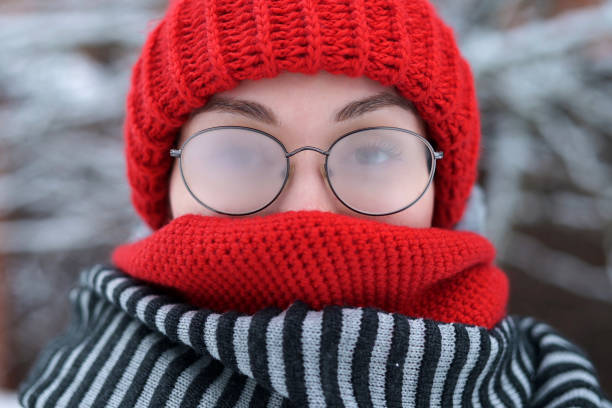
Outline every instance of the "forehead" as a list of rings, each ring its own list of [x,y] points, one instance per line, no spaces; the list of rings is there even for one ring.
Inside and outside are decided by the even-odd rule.
[[[325,126],[350,123],[375,111],[386,111],[387,118],[393,111],[393,117],[405,120],[404,125],[418,132],[422,131],[422,125],[414,105],[408,100],[402,97],[394,87],[385,86],[367,77],[351,77],[344,75],[333,75],[323,70],[313,75],[285,72],[275,77],[256,80],[244,80],[232,89],[212,95],[205,105],[193,111],[187,123],[183,127],[181,140],[210,123],[209,119],[227,119],[235,117],[248,120],[248,124],[266,125],[267,129],[299,127],[305,132],[309,126],[311,131],[319,124]],[[384,125],[390,123],[378,123]]]
[[[234,88],[218,93],[226,96],[249,97],[258,96],[266,100],[281,97],[321,97],[334,98],[344,96],[348,98],[354,97],[360,94],[378,92],[384,90],[395,91],[394,87],[384,85],[365,76],[353,77],[342,74],[333,74],[322,70],[312,74],[308,74],[285,71],[273,77],[255,80],[249,79],[241,81]]]

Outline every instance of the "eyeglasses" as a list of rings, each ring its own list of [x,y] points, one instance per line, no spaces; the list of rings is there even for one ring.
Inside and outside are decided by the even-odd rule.
[[[187,189],[194,199],[209,210],[225,215],[249,215],[262,210],[268,206],[280,195],[290,176],[290,158],[301,151],[310,150],[323,154],[326,159],[321,171],[333,193],[342,204],[357,213],[376,216],[390,215],[407,209],[419,200],[428,189],[434,176],[437,161],[443,157],[443,152],[435,150],[425,138],[410,130],[387,126],[370,127],[352,131],[341,136],[325,151],[316,147],[304,146],[289,152],[277,138],[261,130],[240,126],[219,126],[201,130],[189,137],[179,149],[170,149],[170,156],[179,159],[180,172]]]

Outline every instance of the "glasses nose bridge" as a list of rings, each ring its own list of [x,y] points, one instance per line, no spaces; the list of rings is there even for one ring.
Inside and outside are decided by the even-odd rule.
[[[328,156],[329,152],[313,146],[305,146],[298,148],[290,152],[286,153],[286,157],[289,158],[293,156],[302,151],[309,150],[311,150],[319,153],[325,155],[323,156]]]

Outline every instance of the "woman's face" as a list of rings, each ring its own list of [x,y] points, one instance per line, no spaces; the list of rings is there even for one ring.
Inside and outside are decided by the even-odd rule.
[[[425,136],[423,124],[409,103],[403,99],[393,87],[387,87],[366,77],[351,77],[321,71],[314,75],[284,72],[275,77],[258,80],[245,80],[231,90],[215,94],[203,109],[199,110],[182,127],[178,147],[196,132],[210,127],[233,125],[251,127],[267,132],[281,141],[289,152],[301,146],[312,146],[327,150],[337,138],[353,130],[376,126],[390,126],[404,128]],[[399,225],[422,228],[431,226],[434,202],[434,184],[432,183],[422,197],[409,208],[394,214],[383,216],[372,216],[360,214],[344,206],[331,191],[321,170],[326,157],[312,150],[305,150],[291,157],[291,175],[282,192],[272,204],[260,211],[247,216],[262,215],[295,210],[317,210],[344,214]],[[228,217],[205,208],[189,194],[181,177],[178,159],[175,159],[170,180],[170,204],[173,218],[190,213]],[[242,110],[228,108],[226,104],[213,103],[220,98],[255,102],[266,108],[274,120],[259,114],[253,117]],[[385,91],[392,98],[379,98],[371,103],[338,114],[347,104],[380,94]],[[396,98],[403,107],[392,103]]]

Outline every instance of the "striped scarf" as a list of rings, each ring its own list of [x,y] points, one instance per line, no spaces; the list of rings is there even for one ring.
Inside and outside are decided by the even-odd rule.
[[[66,332],[47,346],[19,390],[19,398],[24,407],[410,407],[450,406],[505,407],[612,407],[601,392],[595,369],[583,351],[546,324],[530,318],[507,315],[493,329],[459,323],[448,323],[385,312],[375,308],[328,306],[317,312],[298,300],[285,309],[270,307],[250,315],[236,312],[217,313],[182,302],[163,288],[132,278],[113,266],[99,264],[80,273],[80,284],[69,293],[74,316]]]

